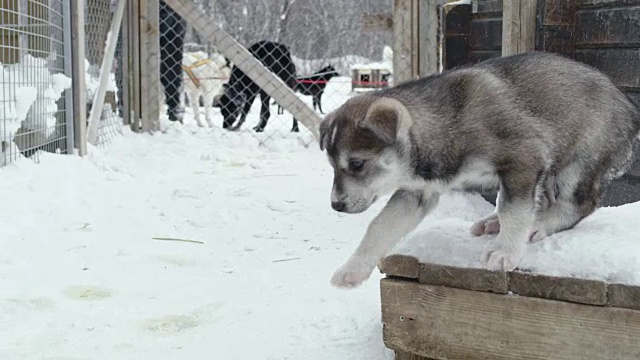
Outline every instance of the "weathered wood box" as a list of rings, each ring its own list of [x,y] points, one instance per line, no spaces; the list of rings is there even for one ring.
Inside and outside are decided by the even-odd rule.
[[[577,360],[598,359],[640,359],[640,287],[595,280],[556,277],[520,272],[493,272],[477,268],[465,268],[423,263],[413,256],[394,254],[384,259],[379,269],[387,276],[381,280],[382,317],[385,346],[396,351],[397,360],[442,359],[573,359]]]

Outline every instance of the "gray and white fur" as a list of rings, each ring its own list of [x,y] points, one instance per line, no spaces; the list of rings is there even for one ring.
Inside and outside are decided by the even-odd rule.
[[[493,59],[478,64],[407,82],[393,87],[352,98],[325,118],[320,127],[320,148],[326,151],[334,173],[331,205],[337,212],[362,213],[382,195],[393,193],[388,203],[370,224],[359,246],[332,278],[332,284],[339,287],[354,287],[366,280],[379,262],[396,243],[415,228],[438,203],[440,194],[450,191],[498,190],[496,211],[472,224],[471,231],[475,236],[498,232],[496,241],[488,245],[482,257],[487,269],[511,271],[518,266],[528,241],[538,241],[547,236],[573,227],[598,207],[604,188],[610,180],[623,174],[630,164],[633,144],[640,132],[640,115],[637,107],[602,73],[581,63],[548,53],[530,53]]]

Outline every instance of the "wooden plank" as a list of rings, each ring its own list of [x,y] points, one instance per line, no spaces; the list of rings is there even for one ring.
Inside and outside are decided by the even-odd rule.
[[[518,53],[518,43],[520,36],[520,0],[504,0],[503,5],[503,20],[502,25],[503,29],[502,34],[502,55],[505,56],[513,55]]]
[[[489,18],[491,19],[475,20],[471,21],[470,26],[470,36],[469,45],[473,51],[476,50],[501,50],[502,46],[502,35],[503,27],[501,18]]]
[[[393,31],[394,36],[393,45],[393,64],[394,70],[393,75],[395,85],[396,84],[412,79],[411,69],[412,55],[412,27],[411,20],[412,0],[394,0],[393,13],[393,22],[394,26]]]
[[[381,273],[383,273],[389,276],[401,277],[411,279],[417,279],[419,275],[420,266],[417,258],[409,255],[392,254],[384,258],[381,262],[379,268]]]
[[[387,347],[421,356],[442,359],[557,359],[583,360],[588,359],[640,359],[640,312],[636,310],[586,305],[551,300],[496,294],[434,286],[393,279],[382,279],[381,286],[383,337]]]
[[[474,63],[480,62],[491,58],[500,57],[502,56],[501,50],[474,50],[469,53],[469,62]]]
[[[419,49],[419,71],[418,75],[422,77],[437,73],[439,65],[438,54],[438,7],[435,0],[424,0],[418,2],[418,17],[419,25],[418,29]]]
[[[420,356],[413,354],[401,351],[395,351],[395,360],[433,360],[433,359],[425,357]]]
[[[640,89],[640,49],[576,49],[575,58],[598,69],[610,77],[614,83],[618,86],[630,89]]]
[[[130,106],[132,110],[131,113],[130,124],[132,131],[139,132],[142,126],[141,121],[141,115],[140,111],[141,107],[141,97],[142,93],[141,84],[141,69],[142,65],[140,55],[140,4],[136,1],[129,1],[131,12],[131,36],[130,40],[131,48],[131,66],[132,70],[131,85],[131,102]]]
[[[633,286],[622,284],[609,284],[608,288],[608,292],[610,305],[616,307],[640,310],[640,286]]]
[[[462,268],[451,266],[432,264],[420,264],[419,283],[437,286],[444,286],[469,290],[491,292],[504,294],[508,291],[507,278],[507,273],[500,271],[490,271],[485,269],[473,268]]]
[[[537,14],[537,0],[520,0],[520,36],[518,52],[521,53],[535,50],[535,45],[537,26],[536,20]]]
[[[577,4],[579,8],[585,8],[606,7],[624,6],[631,5],[640,5],[640,0],[576,0]]]
[[[131,123],[131,110],[130,106],[131,100],[131,76],[128,75],[131,74],[130,54],[131,48],[129,39],[130,39],[131,18],[130,3],[129,1],[125,10],[122,26],[121,44],[122,68],[120,70],[122,73],[122,93],[123,99],[120,99],[123,114],[123,123],[126,125]]]
[[[421,53],[420,52],[420,38],[419,27],[420,23],[419,18],[420,14],[419,9],[419,0],[412,0],[411,5],[411,72],[411,78],[413,79],[418,77],[420,70],[419,66]]]
[[[476,13],[473,15],[476,16],[486,14],[496,15],[502,12],[503,8],[503,0],[484,0],[478,2],[478,7]]]
[[[578,48],[607,47],[640,47],[640,6],[609,9],[599,9],[591,11],[579,11],[576,15],[576,43]]]
[[[204,14],[198,10],[198,5],[191,0],[164,0],[170,6],[195,29],[199,32],[202,37],[210,42],[228,59],[232,62],[246,74],[263,90],[288,111],[311,132],[317,141],[319,137],[318,125],[322,119],[304,102],[278,77],[271,72],[245,48],[220,27],[211,15]]]
[[[146,132],[158,129],[158,122],[160,115],[160,56],[159,33],[159,0],[140,0],[140,7],[142,11],[140,15],[140,55],[143,66],[141,66],[141,86],[144,90],[141,95],[142,99],[141,106],[141,131]]]
[[[85,61],[86,57],[85,50],[85,1],[75,1],[71,3],[71,13],[72,21],[71,25],[72,33],[72,87],[73,101],[74,127],[73,131],[74,135],[74,143],[79,155],[84,157],[87,153],[87,142],[86,81],[86,76]]]
[[[572,58],[575,56],[575,43],[574,39],[575,31],[573,25],[554,25],[552,26],[545,26],[542,32],[540,50],[565,55]]]
[[[575,54],[575,16],[577,7],[575,0],[539,0],[539,10],[541,18],[538,24],[539,31],[536,48],[541,51],[554,52],[568,57],[573,58]]]
[[[90,112],[87,128],[87,141],[93,145],[97,145],[99,122],[101,121],[105,100],[106,89],[111,72],[117,41],[117,37],[120,31],[126,0],[117,0],[116,7],[111,22],[109,33],[110,35],[107,40],[103,57],[100,69],[99,82],[99,87],[95,93]]]
[[[584,304],[599,305],[607,305],[607,284],[603,281],[549,276],[518,272],[510,272],[508,281],[509,283],[509,290],[518,295],[532,297],[566,301]]]
[[[537,2],[533,0],[503,0],[502,45],[502,52],[503,56],[507,56],[530,51],[535,49],[536,16],[537,10]]]
[[[540,1],[544,4],[542,13],[543,19],[543,25],[573,25],[575,22],[576,12],[577,8],[575,0],[544,0]]]
[[[443,69],[447,70],[468,63],[470,50],[469,41],[469,29],[471,18],[471,6],[467,5],[459,5],[451,8],[445,15],[444,24],[443,65]]]

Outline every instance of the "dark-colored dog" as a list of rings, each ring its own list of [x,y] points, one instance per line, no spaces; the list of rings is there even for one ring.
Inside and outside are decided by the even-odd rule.
[[[248,76],[238,67],[234,66],[228,83],[223,94],[214,100],[213,107],[220,107],[224,119],[223,128],[231,130],[237,130],[242,126],[258,93],[262,104],[259,124],[253,128],[257,132],[263,132],[270,116],[269,104],[270,96],[265,92]],[[248,51],[271,71],[293,89],[295,85],[295,79],[296,69],[287,46],[276,42],[266,41],[260,41],[249,47]],[[299,131],[297,120],[294,117],[292,131]],[[235,124],[239,116],[239,121]]]
[[[321,69],[312,75],[305,77],[296,78],[295,91],[305,95],[313,97],[313,106],[314,110],[318,109],[321,114],[324,114],[321,105],[321,99],[323,94],[330,79],[340,75],[331,64]],[[278,104],[278,114],[282,114],[284,109]]]

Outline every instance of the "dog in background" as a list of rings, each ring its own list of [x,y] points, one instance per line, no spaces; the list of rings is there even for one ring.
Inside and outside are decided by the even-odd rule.
[[[442,193],[452,191],[474,192],[480,189],[494,189],[499,192],[495,211],[474,223],[470,229],[474,236],[498,232],[497,238],[485,248],[482,259],[488,270],[511,271],[518,266],[528,242],[539,241],[549,235],[572,228],[595,211],[601,200],[605,186],[626,171],[631,162],[633,145],[640,132],[640,110],[604,74],[584,64],[549,53],[531,52],[487,61],[400,84],[396,86],[352,98],[325,118],[320,126],[320,148],[326,151],[334,173],[331,206],[338,212],[357,213],[365,211],[382,195],[393,193],[388,203],[371,223],[358,247],[346,262],[332,277],[332,285],[340,287],[354,287],[366,280],[378,263],[396,243],[414,229],[437,204]]]
[[[307,96],[312,96],[313,106],[314,110],[318,109],[321,114],[324,114],[321,104],[321,99],[328,83],[332,78],[340,75],[331,64],[310,75],[306,77],[300,77],[296,78],[296,84],[294,90],[295,91]],[[278,114],[283,114],[283,108],[278,104]]]
[[[260,123],[252,129],[257,132],[262,132],[266,126],[270,115],[269,103],[271,97],[264,91],[248,76],[236,66],[232,68],[228,85],[221,96],[215,98],[213,106],[220,107],[224,119],[223,128],[234,131],[239,129],[245,121],[249,111],[257,95],[260,95],[261,103]],[[293,89],[295,85],[296,68],[289,49],[286,45],[269,41],[261,41],[249,46],[248,51],[274,74],[280,78]],[[294,117],[291,132],[299,132],[298,122]]]
[[[228,81],[231,70],[231,64],[222,54],[216,53],[210,56],[205,52],[199,50],[194,52],[185,52],[182,65],[185,80],[184,85],[184,90],[198,126],[203,127],[205,126],[200,117],[200,105],[204,106],[204,111],[205,119],[209,127],[215,126],[212,119],[212,109],[214,97],[222,91],[224,84]]]

